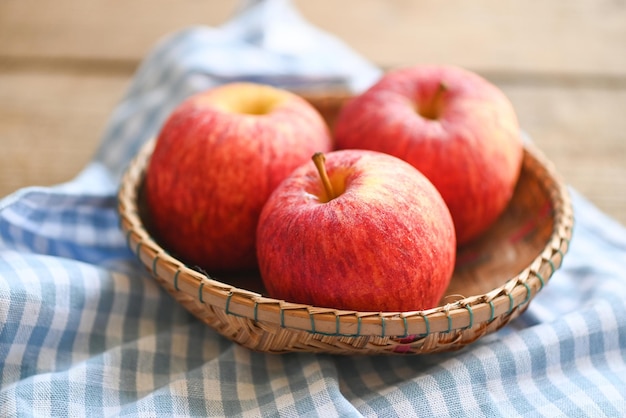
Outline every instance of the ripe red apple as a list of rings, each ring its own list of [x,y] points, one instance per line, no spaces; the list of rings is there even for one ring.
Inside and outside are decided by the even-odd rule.
[[[257,233],[257,250],[260,273],[269,296],[293,302],[333,308],[366,311],[403,311],[427,309],[436,306],[448,286],[454,269],[456,246],[454,227],[449,211],[437,190],[418,170],[398,158],[382,153],[363,150],[333,151],[325,155],[317,153],[313,160],[297,169],[270,196],[260,216]]]
[[[388,72],[373,86],[344,106],[337,119],[334,131],[338,149],[359,148],[380,151],[399,157],[419,169],[438,189],[449,208],[455,223],[458,245],[465,244],[482,234],[501,214],[510,200],[519,176],[523,154],[523,148],[517,116],[511,103],[500,89],[475,73],[453,66],[418,65]]]
[[[318,150],[331,150],[332,144],[329,130],[320,114],[305,100],[288,91],[254,83],[231,83],[197,94],[184,101],[172,113],[160,131],[145,175],[145,195],[154,235],[164,248],[190,265],[200,267],[208,271],[236,271],[256,269],[255,233],[259,215],[265,202],[275,187],[297,167],[309,160],[312,153]]]

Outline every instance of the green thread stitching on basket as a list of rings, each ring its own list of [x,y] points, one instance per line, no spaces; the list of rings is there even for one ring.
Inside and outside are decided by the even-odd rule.
[[[258,308],[259,304],[258,301],[255,301],[254,307],[253,310],[254,314],[254,318],[253,318],[255,322],[258,321]]]
[[[446,333],[450,333],[452,330],[452,318],[450,317],[449,312],[446,312],[447,320],[448,324],[448,328],[446,332]]]
[[[285,327],[284,316],[284,309],[281,308],[280,313],[280,324],[281,328],[283,328]]]
[[[135,248],[135,256],[141,263],[141,259],[139,251],[142,245],[142,243],[140,240]],[[128,230],[126,234],[126,243],[128,247],[131,247],[130,242],[130,238],[132,234],[132,230]]]
[[[563,252],[559,247],[556,251],[560,256],[560,265],[562,265],[564,257],[565,256]],[[557,269],[554,269],[553,272],[554,274],[554,271]],[[553,265],[554,267],[554,264]]]
[[[311,328],[308,332],[320,335],[329,336],[352,337],[357,337],[361,336],[362,318],[357,315],[357,329],[356,333],[350,334],[340,332],[340,316],[336,314],[335,319],[336,328],[334,332],[323,332],[316,329],[314,322],[314,314],[309,313],[311,324]],[[430,334],[430,325],[428,317],[423,315],[422,317],[425,323],[426,333],[420,334],[421,338]],[[385,337],[386,325],[385,317],[381,317],[381,322],[382,330],[381,337]],[[402,337],[409,337],[408,322],[404,316],[403,321],[405,325],[405,333]],[[284,310],[281,310],[281,316],[280,323],[281,327],[285,328],[284,315]],[[256,310],[258,303],[255,306],[255,321],[256,319]],[[449,318],[449,322],[451,323],[451,318]],[[233,315],[238,316],[238,315],[231,313]]]
[[[490,309],[490,316],[488,320],[489,323],[495,319],[495,306],[493,302],[494,301],[489,301]]]
[[[552,271],[551,272],[550,276],[551,276],[555,273],[556,269],[556,268],[552,260],[550,259],[548,259],[547,262],[548,262],[550,266]]]
[[[175,290],[179,291],[180,290],[178,286],[178,277],[181,271],[182,270],[178,269],[175,274],[174,277],[174,286]]]
[[[507,314],[510,314],[512,311],[514,307],[514,300],[511,294],[509,292],[507,295],[509,299],[509,308],[507,312]]]
[[[126,243],[129,248],[130,246],[130,237],[132,233],[132,230],[128,230],[126,234]]]
[[[360,336],[359,331],[357,333],[353,334],[345,334],[337,332],[324,332],[316,330],[317,331],[308,331],[306,332],[313,333],[319,335],[328,336],[347,337],[356,337]]]
[[[152,271],[155,276],[156,276],[156,264],[159,258],[157,253],[153,259],[152,266]]]
[[[540,283],[540,286],[539,291],[542,290],[545,284],[545,281],[542,275],[538,272],[534,272],[535,276],[539,279]]]
[[[469,325],[465,328],[468,329],[469,329],[473,327],[474,320],[474,316],[472,308],[468,305],[464,306],[467,310],[468,311],[470,320],[469,321]]]
[[[405,331],[403,335],[400,337],[404,338],[408,337],[408,323],[406,317],[402,316]]]
[[[242,314],[235,313],[230,311],[229,307],[232,296],[234,296],[234,292],[230,291],[227,297],[227,299],[225,309],[225,313],[236,317],[247,318],[247,316]],[[256,321],[256,302],[255,305],[255,318],[254,318]]]
[[[205,283],[201,282],[198,291],[198,295],[200,302],[204,304],[203,298],[203,294],[202,291]]]
[[[229,307],[231,299],[233,295],[233,293],[231,290],[228,294],[226,301],[225,308],[225,313],[228,314],[233,314],[229,311]]]
[[[312,330],[309,332],[321,335],[332,336],[357,337],[361,335],[362,321],[361,317],[357,316],[357,331],[353,334],[340,333],[340,315],[335,315],[335,332],[323,332],[316,330],[313,322],[311,325]],[[425,332],[419,336],[424,337],[431,334],[429,318],[425,315],[421,315],[422,319],[424,320]],[[409,327],[407,318],[403,316],[403,320],[405,331],[404,335],[398,337],[409,337]],[[381,322],[382,332],[381,336],[385,337],[386,325],[386,321],[384,317],[381,317]],[[467,309],[470,315],[470,327],[473,326],[474,319],[473,312],[470,306],[464,307]],[[284,310],[281,310],[281,319],[280,323],[281,327],[285,327],[284,316]],[[452,331],[452,318],[448,315],[448,332]],[[257,315],[258,303],[255,303],[254,312],[254,319],[257,320]],[[489,303],[494,313],[493,303],[489,302]],[[314,315],[309,313],[312,322]],[[493,319],[494,314],[492,313],[492,318],[489,320]]]
[[[316,332],[319,334],[331,336],[350,337],[357,337],[361,335],[361,317],[359,316],[356,317],[356,333],[352,334],[344,334],[339,331],[341,322],[339,319],[339,314],[335,318],[335,333],[329,332]]]
[[[385,332],[386,324],[385,317],[383,316],[381,316],[381,337],[383,337],[385,336]]]
[[[311,330],[306,331],[313,334],[328,336],[351,337],[356,337],[360,336],[361,324],[361,318],[357,316],[357,332],[353,334],[345,334],[340,332],[340,315],[335,315],[335,322],[336,328],[335,332],[323,332],[316,329],[313,318],[315,316],[309,312],[311,323]],[[284,327],[284,314],[281,310],[281,327]]]
[[[340,332],[340,316],[336,315],[336,333],[328,332],[315,331],[313,332],[320,335],[329,336],[354,337],[356,337],[360,336],[361,330],[361,317],[357,317],[357,332],[353,334],[345,334]]]
[[[525,288],[526,288],[527,292],[525,300],[519,305],[523,305],[525,304],[530,300],[531,296],[531,291],[530,287],[526,282],[522,283]]]
[[[135,250],[135,254],[137,258],[140,262],[142,261],[141,259],[140,250],[143,245],[143,242],[139,241],[136,246]]]

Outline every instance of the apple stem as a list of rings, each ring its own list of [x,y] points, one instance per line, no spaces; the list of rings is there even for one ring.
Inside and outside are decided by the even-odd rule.
[[[325,155],[321,152],[317,152],[311,157],[317,169],[324,188],[329,201],[336,197],[334,191],[332,184],[328,176],[325,165]]]
[[[435,120],[440,116],[440,112],[442,103],[443,95],[448,89],[446,85],[443,81],[440,81],[437,89],[433,97],[428,106],[425,107],[421,113],[424,117]]]

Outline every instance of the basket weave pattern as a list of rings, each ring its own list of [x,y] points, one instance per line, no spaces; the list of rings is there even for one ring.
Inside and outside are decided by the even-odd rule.
[[[195,316],[224,336],[253,350],[275,353],[290,352],[318,352],[340,354],[418,354],[455,350],[499,329],[524,312],[535,295],[544,287],[561,264],[569,246],[573,224],[573,214],[568,192],[550,163],[535,149],[526,146],[522,173],[515,195],[505,214],[487,234],[469,247],[460,249],[454,277],[447,294],[438,307],[424,311],[406,312],[357,312],[315,307],[265,297],[260,290],[252,290],[215,278],[189,267],[162,248],[151,236],[144,220],[145,212],[141,196],[143,176],[154,146],[153,139],[143,147],[130,165],[122,181],[118,198],[122,229],[126,235],[128,245],[148,271],[173,298]],[[309,98],[331,125],[341,99]]]

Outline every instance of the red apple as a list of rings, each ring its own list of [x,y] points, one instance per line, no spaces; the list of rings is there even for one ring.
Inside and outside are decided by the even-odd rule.
[[[288,91],[254,83],[231,83],[200,93],[187,99],[174,110],[160,131],[145,177],[145,195],[154,234],[163,247],[192,266],[198,266],[208,271],[238,271],[256,268],[255,233],[259,215],[266,200],[278,184],[297,167],[309,160],[312,153],[318,150],[331,150],[332,144],[329,130],[320,114],[305,100]]]
[[[344,106],[336,121],[334,133],[338,149],[359,148],[380,151],[399,157],[419,169],[438,189],[449,208],[455,223],[458,244],[465,244],[482,234],[502,213],[510,200],[519,176],[523,154],[523,148],[517,116],[511,103],[500,89],[475,73],[457,67],[419,65],[388,72],[376,84]]]
[[[448,209],[434,186],[416,169],[404,161],[386,154],[363,150],[347,150],[328,153],[324,164],[323,154],[317,153],[314,158],[316,164],[310,162],[300,167],[271,194],[260,216],[257,233],[257,250],[260,273],[269,296],[293,302],[333,308],[366,311],[403,311],[427,309],[436,306],[446,289],[453,273],[456,251],[454,226]]]

